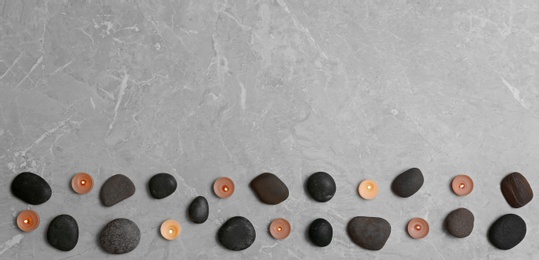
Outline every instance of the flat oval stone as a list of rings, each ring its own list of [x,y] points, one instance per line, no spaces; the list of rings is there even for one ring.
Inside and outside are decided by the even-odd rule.
[[[123,218],[119,218],[111,221],[104,227],[100,234],[99,239],[101,245],[103,249],[107,252],[111,254],[122,254],[130,252],[135,249],[138,245],[140,241],[140,231],[137,225],[132,221],[128,219]]]
[[[38,205],[43,203],[49,200],[52,194],[51,188],[47,182],[40,176],[30,172],[22,172],[15,177],[12,182],[11,187],[12,194],[16,197],[29,204]]]
[[[392,191],[397,195],[401,197],[406,198],[411,196],[417,192],[422,186],[424,182],[424,178],[422,172],[417,168],[412,168],[397,176],[393,181],[391,187]]]
[[[149,182],[149,187],[151,196],[156,199],[162,199],[172,194],[176,190],[177,186],[177,182],[174,176],[167,173],[158,173],[151,178]]]
[[[207,200],[202,196],[197,196],[191,203],[189,207],[189,217],[191,221],[198,224],[203,223],[208,219],[209,213],[209,206]]]
[[[513,172],[504,178],[501,183],[501,190],[504,197],[510,206],[514,208],[519,208],[525,205],[530,202],[533,198],[533,192],[531,187],[526,178],[521,174],[517,172]]]
[[[307,181],[307,190],[311,197],[317,201],[322,202],[326,202],[330,200],[334,195],[336,191],[336,185],[334,179],[328,173],[324,172],[316,172],[309,177]]]
[[[474,216],[472,212],[465,208],[459,208],[447,214],[445,221],[445,225],[448,232],[455,237],[459,238],[463,238],[469,236],[473,230],[474,226]]]
[[[502,216],[493,223],[489,229],[488,233],[488,237],[491,243],[496,247],[503,250],[507,250],[512,248],[519,244],[524,238],[527,230],[525,221],[519,216],[514,214],[507,214]]]
[[[236,251],[240,251],[245,249],[251,246],[254,242],[256,238],[256,233],[254,228],[252,224],[249,220],[244,217],[240,216],[236,216],[229,219],[224,223],[218,231],[217,237],[219,242],[228,249]]]
[[[382,249],[389,237],[391,233],[391,227],[388,221],[382,218],[372,217],[359,216],[351,219],[347,226],[347,232],[351,240],[356,244],[361,247],[365,249],[372,250],[378,250]]]
[[[284,182],[275,175],[271,173],[262,173],[252,180],[250,184],[251,187],[262,202],[267,204],[274,205],[278,204],[286,200],[289,195],[289,191],[287,187]]]
[[[331,224],[326,220],[322,218],[318,218],[310,224],[308,234],[309,238],[314,245],[321,247],[327,246],[331,243],[333,235],[333,229]]]
[[[69,251],[73,249],[76,245],[78,241],[79,236],[79,232],[78,225],[76,221],[73,217],[69,215],[64,214],[55,217],[50,223],[47,230],[47,240],[50,245],[60,250],[65,251]]]
[[[135,187],[132,181],[126,176],[121,174],[118,174],[111,177],[105,182],[101,188],[100,193],[100,198],[103,204],[108,207],[112,206],[132,196],[135,192]]]

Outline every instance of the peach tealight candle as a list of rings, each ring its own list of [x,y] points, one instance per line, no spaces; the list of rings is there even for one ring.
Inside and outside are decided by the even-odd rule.
[[[17,224],[19,228],[20,229],[25,232],[29,232],[34,230],[39,226],[40,220],[39,216],[36,211],[30,210],[25,210],[21,212],[20,212],[17,218]]]
[[[82,173],[80,173],[76,174],[72,179],[71,185],[73,190],[77,193],[80,194],[86,194],[90,192],[92,190],[93,186],[93,178],[89,174],[80,172]]]
[[[278,240],[282,240],[288,237],[291,231],[291,226],[289,222],[285,219],[281,218],[276,218],[278,219],[273,220],[270,225],[269,230],[272,237]]]
[[[457,175],[453,180],[451,185],[453,190],[457,195],[461,196],[465,196],[471,193],[474,187],[474,184],[472,178],[467,175]]]
[[[408,233],[412,238],[419,239],[423,238],[427,236],[429,232],[429,226],[427,221],[421,218],[414,218],[409,221],[407,228]]]
[[[233,182],[230,178],[226,177],[221,177],[215,181],[213,186],[214,192],[218,197],[223,198],[227,198],[231,196],[234,192],[235,187]]]
[[[173,240],[177,238],[180,235],[181,231],[181,226],[176,220],[170,219],[163,222],[160,228],[160,232],[163,237],[168,240]]]
[[[369,200],[373,199],[378,195],[379,191],[379,187],[376,181],[370,180],[363,180],[358,187],[358,191],[360,196],[364,199]]]

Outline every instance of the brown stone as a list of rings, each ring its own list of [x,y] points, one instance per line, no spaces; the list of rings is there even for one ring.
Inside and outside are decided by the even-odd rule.
[[[513,172],[504,178],[501,183],[501,190],[503,195],[510,206],[514,208],[519,208],[525,205],[530,202],[533,198],[533,192],[531,187],[526,178],[521,174],[517,172]]]
[[[448,214],[445,220],[445,225],[448,232],[455,237],[459,238],[463,238],[469,236],[473,230],[474,226],[474,216],[472,212],[465,208],[460,208],[453,211]]]
[[[255,178],[251,181],[250,185],[260,200],[266,204],[275,205],[280,203],[287,199],[289,195],[289,191],[286,185],[275,175],[271,173],[262,173]]]

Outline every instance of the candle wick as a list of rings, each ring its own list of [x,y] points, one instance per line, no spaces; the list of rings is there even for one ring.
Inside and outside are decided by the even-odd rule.
[[[416,225],[415,228],[416,230],[420,231],[422,227],[420,225]]]
[[[459,188],[462,189],[466,186],[465,185],[464,183],[460,183]]]

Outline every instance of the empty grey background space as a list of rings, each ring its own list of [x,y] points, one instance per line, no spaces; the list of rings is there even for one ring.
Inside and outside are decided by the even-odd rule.
[[[539,6],[537,1],[205,1],[0,1],[0,259],[122,259],[126,258],[167,259],[224,258],[237,259],[359,259],[532,259],[539,254],[538,198],[519,210],[510,208],[500,192],[500,181],[508,172],[521,171],[535,189],[539,186],[539,105],[538,101],[539,37]],[[383,217],[392,224],[392,233],[384,249],[374,252],[361,249],[350,241],[345,230],[350,218],[361,215]],[[140,227],[142,235],[138,248],[124,256],[106,255],[96,240],[106,222],[121,217],[132,219]],[[487,229],[496,218],[507,213],[518,213],[529,225],[525,240],[508,252],[491,247],[486,237]],[[258,238],[250,248],[240,252],[227,251],[216,241],[216,232],[223,222],[235,215],[247,216],[256,228]],[[11,195],[9,187],[14,175],[27,170],[41,175],[53,188],[52,198],[43,205],[29,206]],[[80,225],[80,241],[72,251],[61,252],[48,245],[45,235],[48,223],[58,214],[71,214]],[[257,175],[267,171],[275,173],[290,187],[290,198],[277,206],[261,204],[247,184]],[[138,188],[134,196],[110,208],[103,207],[98,199],[99,189],[106,179],[119,172],[130,177]],[[337,195],[326,204],[310,200],[304,189],[305,179],[316,171],[328,171],[337,182]],[[454,239],[442,229],[445,216],[457,207],[466,207],[476,215],[475,229],[468,238]],[[412,166],[422,169],[426,183],[418,193],[407,199],[397,198],[389,189],[392,178]],[[147,185],[150,176],[160,172],[172,173],[178,181],[178,190],[169,197],[158,201],[149,196]],[[332,243],[326,248],[313,247],[306,238],[308,223],[319,217],[329,220],[335,229]],[[189,222],[185,213],[190,201],[200,194],[208,199],[211,211],[209,220],[200,226]],[[38,211],[43,219],[36,231],[22,234],[13,223],[17,214],[28,207]],[[70,189],[70,177],[83,170],[93,175],[96,185],[90,194],[79,196]],[[287,240],[275,241],[266,231],[271,219],[284,217],[292,222],[293,233]],[[449,188],[453,175],[468,173],[477,184],[468,197],[456,197]],[[413,216],[428,219],[432,230],[426,239],[414,240],[406,234],[405,225]],[[212,181],[221,176],[233,177],[237,190],[230,199],[220,200],[211,192]],[[170,217],[179,221],[184,231],[176,241],[165,241],[158,233],[160,223]],[[373,201],[363,201],[357,194],[357,184],[367,178],[379,181],[380,195]]]

